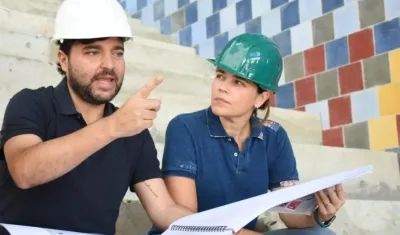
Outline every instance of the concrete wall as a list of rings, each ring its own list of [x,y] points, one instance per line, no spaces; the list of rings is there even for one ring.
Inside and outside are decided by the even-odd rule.
[[[119,0],[132,17],[141,19],[144,24],[159,28],[162,33],[172,35],[178,39],[179,44],[196,48],[199,55],[214,58],[231,37],[243,32],[259,32],[271,37],[279,45],[285,61],[284,74],[281,80],[281,88],[275,99],[274,104],[279,107],[320,113],[323,121],[324,137],[324,145],[367,149],[400,151],[400,70],[398,66],[400,62],[400,21],[400,0],[219,0]]]

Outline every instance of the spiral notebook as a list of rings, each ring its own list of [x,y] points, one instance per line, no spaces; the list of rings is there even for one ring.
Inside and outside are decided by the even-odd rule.
[[[366,174],[373,172],[373,165],[362,167],[310,181],[294,186],[271,192],[247,199],[191,215],[182,218],[176,221],[162,234],[165,235],[201,235],[214,234],[223,235],[231,234],[238,231],[251,221],[264,212],[272,209],[282,204],[311,195],[316,192],[333,186]]]

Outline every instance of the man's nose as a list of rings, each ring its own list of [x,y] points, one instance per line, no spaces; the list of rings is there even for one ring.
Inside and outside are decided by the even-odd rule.
[[[104,54],[102,58],[102,66],[103,68],[110,69],[110,70],[114,68],[114,62],[113,55],[109,54]]]

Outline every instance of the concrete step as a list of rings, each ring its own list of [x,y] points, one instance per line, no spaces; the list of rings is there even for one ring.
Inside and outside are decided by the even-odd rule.
[[[183,73],[198,74],[212,74],[214,69],[213,66],[204,59],[196,55],[191,48],[179,46],[174,44],[170,44],[157,41],[151,41],[141,38],[137,38],[132,42],[130,42],[125,45],[125,59],[127,63],[132,63],[147,64],[160,69],[179,71]],[[54,45],[50,43],[49,39],[44,37],[37,37],[21,33],[14,33],[4,29],[0,29],[0,54],[7,55],[13,55],[30,59],[39,60],[45,62],[52,62],[56,61],[56,54],[58,50]]]
[[[322,134],[320,116],[316,114],[272,107],[269,119],[280,123],[286,130],[292,142],[318,145],[322,143]],[[158,116],[163,118],[158,118],[155,120],[155,124],[150,130],[156,141],[160,142],[164,142],[166,128],[170,120],[178,114],[192,112],[209,107],[210,103],[210,95],[198,96],[192,95],[160,92],[157,90],[150,96],[162,98],[162,106]],[[261,113],[259,118],[263,118],[263,113]],[[121,100],[125,100],[124,96]]]
[[[1,5],[0,2],[0,28],[14,32],[18,32],[30,35],[38,36],[39,35],[50,37],[52,36],[54,21],[54,17],[44,15],[39,12],[34,13],[30,13],[14,10]],[[150,39],[156,41],[160,41],[165,43],[169,43],[176,44],[176,39],[170,36],[161,34],[157,29],[143,25],[138,19],[129,18],[132,32],[136,37]],[[192,53],[196,53],[194,49],[192,49]]]
[[[28,12],[32,13],[32,11],[40,10],[45,11],[45,10],[49,12],[56,12],[58,9],[61,3],[61,1],[47,1],[27,0],[0,0],[0,5],[13,9],[17,9],[21,11]]]

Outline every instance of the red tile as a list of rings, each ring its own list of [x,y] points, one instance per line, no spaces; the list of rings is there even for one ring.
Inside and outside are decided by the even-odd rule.
[[[343,134],[343,128],[341,127],[336,127],[338,128],[334,128],[325,130],[324,129],[322,134],[323,140],[323,145],[327,146],[340,147],[344,147]]]
[[[398,140],[398,144],[400,147],[400,115],[397,115],[396,118],[397,128]]]
[[[339,80],[340,94],[346,94],[364,89],[363,82],[361,62],[357,62],[352,64],[341,67],[338,70]]]
[[[316,47],[304,51],[305,75],[307,76],[324,71],[325,71],[325,54],[324,47],[325,46],[321,45]]]
[[[312,76],[307,78],[297,80],[294,82],[296,98],[296,106],[301,106],[312,103],[316,102],[316,93],[315,82],[315,78],[316,77]]]
[[[352,123],[351,106],[351,101],[349,96],[342,96],[344,97],[339,97],[329,100],[328,99],[328,103],[330,122],[330,126],[333,127],[342,125]]]
[[[272,94],[270,96],[270,106],[272,107],[276,107],[276,95]]]
[[[303,111],[305,111],[305,106],[300,106],[302,107],[298,107],[294,108],[294,110],[301,111],[305,112]]]
[[[373,35],[372,28],[369,28],[364,30],[351,34],[348,36],[349,44],[350,62],[352,62],[370,57],[374,55],[374,48]]]

